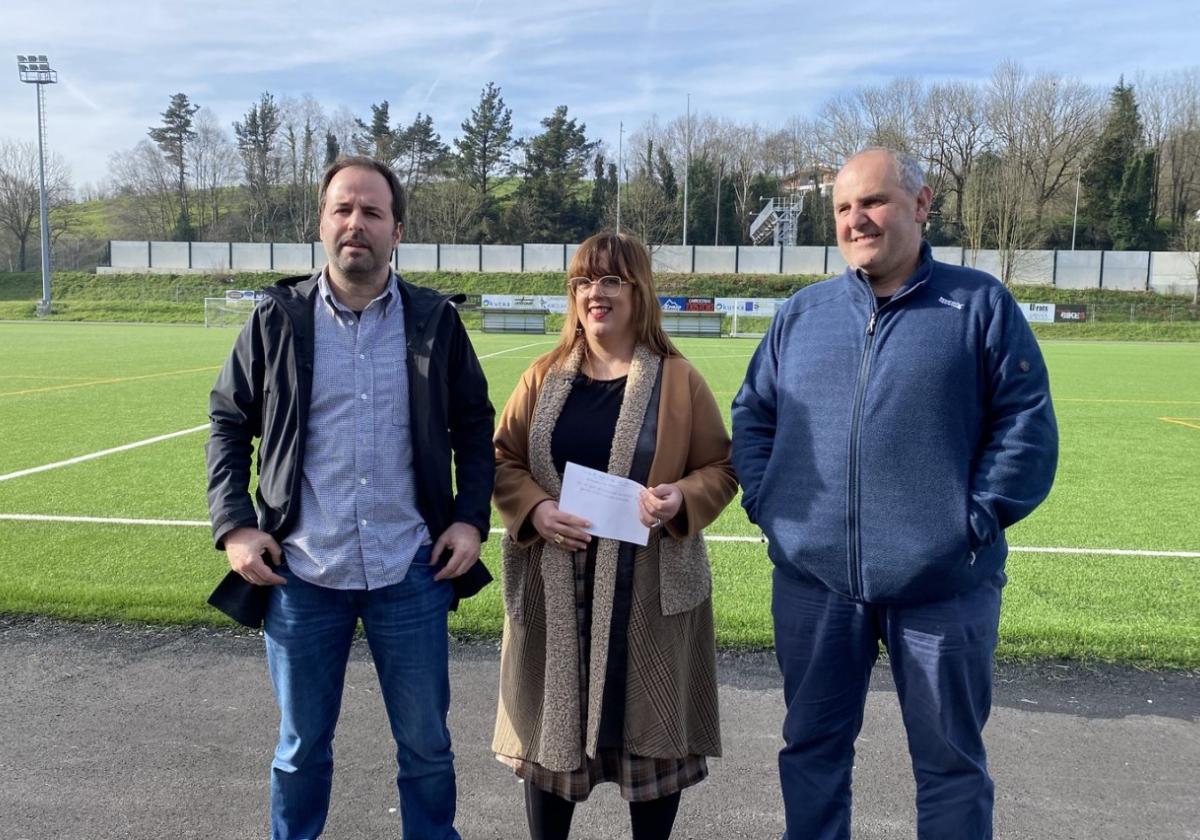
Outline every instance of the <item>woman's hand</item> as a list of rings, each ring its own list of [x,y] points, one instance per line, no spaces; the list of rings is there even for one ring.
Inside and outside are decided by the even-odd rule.
[[[591,535],[582,529],[590,527],[591,523],[580,517],[561,511],[554,500],[544,500],[535,507],[530,517],[535,530],[547,543],[551,543],[565,550],[577,550],[585,548],[591,540]]]
[[[658,527],[669,521],[678,515],[683,506],[683,494],[676,484],[664,483],[643,491],[640,496],[640,506],[639,517],[643,525],[653,528]]]

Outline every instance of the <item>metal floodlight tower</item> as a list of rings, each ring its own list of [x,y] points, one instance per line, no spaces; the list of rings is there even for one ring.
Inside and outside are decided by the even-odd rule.
[[[37,85],[40,205],[41,261],[43,298],[38,307],[40,315],[49,316],[51,309],[50,260],[48,225],[48,205],[45,180],[44,135],[45,130],[44,85],[57,83],[57,72],[51,69],[46,55],[31,55],[17,55],[20,82]]]

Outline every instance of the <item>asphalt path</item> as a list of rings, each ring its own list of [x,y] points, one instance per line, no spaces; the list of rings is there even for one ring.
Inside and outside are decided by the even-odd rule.
[[[0,840],[231,839],[267,837],[268,764],[277,723],[259,635],[224,631],[67,624],[40,619],[0,618]],[[997,790],[996,837],[1036,840],[1170,838],[1200,840],[1200,674],[1144,671],[1120,667],[1049,663],[998,666],[994,710],[986,733]],[[719,670],[725,757],[710,761],[710,779],[684,793],[675,838],[773,838],[783,830],[775,767],[782,713],[781,683],[771,654],[720,655]],[[489,754],[498,676],[497,645],[458,642],[452,647],[453,731],[459,784],[459,829],[466,840],[526,837],[519,782]],[[372,665],[364,644],[355,644],[337,738],[334,798],[326,838],[396,838],[399,834],[392,747]],[[855,840],[914,838],[914,789],[895,694],[885,666],[876,669],[855,765]],[[574,839],[629,837],[627,809],[612,785],[605,785],[576,811]]]

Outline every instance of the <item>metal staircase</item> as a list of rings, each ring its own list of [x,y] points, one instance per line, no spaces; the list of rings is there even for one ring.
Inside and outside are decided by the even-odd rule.
[[[750,226],[750,238],[755,245],[771,244],[775,246],[785,245],[793,247],[796,243],[799,217],[803,207],[804,193],[768,199],[765,205]]]

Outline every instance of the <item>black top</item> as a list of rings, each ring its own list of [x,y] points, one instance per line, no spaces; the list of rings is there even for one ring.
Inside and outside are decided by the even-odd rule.
[[[551,454],[556,471],[562,476],[567,461],[604,472],[608,470],[612,441],[624,395],[627,377],[623,376],[612,380],[594,380],[579,372],[573,381],[572,389],[563,407],[552,435]]]

